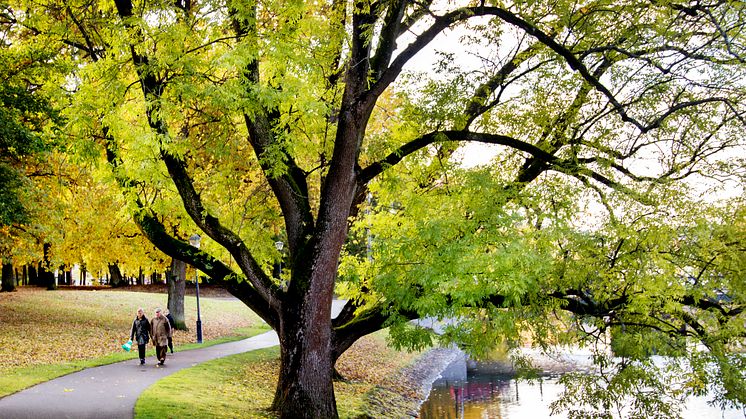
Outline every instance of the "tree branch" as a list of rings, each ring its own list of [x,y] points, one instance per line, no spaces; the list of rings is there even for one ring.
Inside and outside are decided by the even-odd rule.
[[[332,343],[335,352],[340,354],[349,347],[347,343],[380,329],[388,319],[390,314],[396,314],[408,320],[420,319],[420,314],[413,310],[398,310],[392,302],[385,302],[352,316],[357,306],[355,302],[348,302],[343,311],[345,315],[337,318],[333,323],[334,331]],[[625,313],[625,309],[632,301],[632,295],[626,293],[603,300],[595,300],[592,294],[574,289],[569,289],[543,294],[533,298],[525,297],[520,305],[541,304],[544,298],[552,299],[561,301],[561,309],[579,316],[588,316],[598,318],[611,317],[616,318]],[[707,299],[698,299],[691,296],[685,296],[677,301],[681,304],[695,309],[716,310],[723,316],[733,319],[744,311],[742,306],[727,308],[721,303]],[[469,304],[468,307],[479,309],[488,307],[497,308],[505,307],[509,299],[502,295],[496,294],[484,297]],[[702,340],[707,337],[707,330],[685,311],[681,311],[682,319],[693,328]],[[450,306],[453,302],[450,296],[446,296],[445,304]]]
[[[396,0],[388,5],[387,13],[384,19],[379,41],[375,54],[371,60],[371,76],[372,80],[377,80],[381,73],[388,67],[392,55],[396,48],[396,39],[399,35],[399,30],[408,2],[404,0]]]
[[[373,163],[359,172],[358,179],[361,184],[366,184],[389,167],[398,163],[405,157],[431,144],[441,141],[469,141],[503,145],[522,151],[526,152],[543,160],[549,162],[557,160],[557,157],[531,144],[504,135],[477,133],[466,131],[452,131],[438,131],[429,133],[407,143],[381,160]]]
[[[241,276],[235,273],[224,264],[207,253],[193,247],[175,238],[167,233],[165,227],[151,211],[146,210],[142,202],[137,198],[136,203],[138,209],[134,219],[143,234],[162,252],[172,257],[189,263],[206,273],[212,278],[216,280],[230,292],[253,310],[272,327],[277,330],[279,326],[278,308],[273,300],[267,300]],[[111,164],[116,178],[119,183],[126,191],[137,184],[117,170],[121,162],[115,140],[110,134],[108,128],[104,127],[104,135],[107,161]]]
[[[518,68],[523,63],[535,55],[540,49],[541,43],[534,43],[524,50],[517,53],[511,60],[506,63],[489,79],[477,88],[468,102],[464,110],[464,116],[466,119],[463,125],[457,128],[468,128],[474,120],[485,112],[493,107],[495,103],[489,104],[485,103],[496,89],[504,84],[510,74]]]
[[[86,47],[84,50],[88,52],[94,62],[98,60],[98,56],[96,52],[95,46],[92,41],[87,32],[80,21],[76,17],[73,13],[68,3],[65,3],[65,8],[67,12],[70,16],[73,22],[81,33],[85,42]]]
[[[218,219],[210,214],[203,205],[200,194],[195,190],[192,180],[186,169],[184,161],[164,150],[161,143],[161,158],[164,162],[182,200],[185,209],[192,219],[206,234],[225,247],[237,261],[253,286],[265,300],[271,303],[279,304],[277,295],[283,291],[271,281],[261,268],[238,235],[223,226]],[[155,133],[164,138],[169,138],[168,129],[164,121],[160,119],[159,99],[165,87],[164,83],[148,68],[148,61],[147,57],[137,54],[131,45],[131,52],[137,74],[140,80],[144,98],[151,104],[146,111],[147,120],[151,128]],[[132,29],[132,25],[126,20],[131,17],[132,5],[128,0],[117,0],[117,8],[126,26]],[[190,262],[190,259],[179,259]]]
[[[283,150],[284,162],[270,162],[265,159],[265,152],[278,141],[272,129],[277,127],[280,115],[276,109],[257,110],[253,115],[244,114],[244,120],[249,132],[249,141],[259,161],[264,174],[280,205],[285,223],[289,251],[291,256],[297,254],[304,237],[315,227],[308,194],[308,187],[305,174],[298,166],[293,157]],[[253,86],[258,86],[260,82],[259,62],[254,58],[242,71],[245,79],[247,94],[252,95]],[[253,39],[249,35],[256,31],[256,23],[249,19],[239,19],[234,12],[231,17],[237,38]],[[284,164],[288,170],[278,175],[274,167],[275,163]]]
[[[274,329],[278,330],[279,325],[278,306],[272,299],[265,299],[265,294],[254,287],[243,277],[235,273],[222,262],[207,253],[193,247],[181,240],[177,240],[167,233],[162,223],[152,214],[140,206],[140,210],[136,213],[135,220],[143,233],[162,252],[176,259],[186,261],[207,274],[213,279],[217,280],[221,285],[258,315]]]

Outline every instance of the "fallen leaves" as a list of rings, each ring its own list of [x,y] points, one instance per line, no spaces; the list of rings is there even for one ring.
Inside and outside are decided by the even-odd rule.
[[[0,374],[10,369],[29,366],[58,364],[70,361],[95,358],[122,351],[121,345],[129,339],[131,323],[138,307],[143,307],[149,319],[156,307],[167,307],[167,294],[112,291],[49,291],[35,287],[19,287],[17,292],[0,294]],[[257,323],[257,318],[245,305],[234,299],[201,298],[201,311],[203,323],[203,338],[207,340],[234,334],[236,328],[249,327]],[[196,301],[187,295],[185,303],[186,325],[194,325],[196,318]],[[176,346],[196,340],[195,331],[175,331],[174,342]]]
[[[387,348],[382,333],[373,336],[360,339],[347,351],[341,356],[336,365],[338,372],[346,379],[352,381],[364,381],[375,385],[388,386],[394,384],[393,379],[396,372],[416,359],[416,354],[394,351]]]

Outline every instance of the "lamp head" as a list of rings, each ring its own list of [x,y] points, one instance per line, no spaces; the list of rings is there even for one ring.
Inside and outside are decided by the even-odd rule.
[[[199,249],[200,245],[201,236],[197,234],[193,234],[193,235],[189,237],[189,244],[194,247]]]

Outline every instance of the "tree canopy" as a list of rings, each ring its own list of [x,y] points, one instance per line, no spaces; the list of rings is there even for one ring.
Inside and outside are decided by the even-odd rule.
[[[5,24],[0,27],[2,35],[0,54],[0,77],[3,82],[0,86],[0,162],[0,225],[5,226],[27,222],[29,218],[28,203],[24,204],[23,191],[33,175],[37,165],[34,158],[51,149],[51,131],[60,120],[59,113],[53,107],[43,87],[49,76],[49,65],[44,62],[51,57],[48,51],[35,45],[13,43],[11,25]]]
[[[416,347],[432,343],[433,333],[406,321],[426,316],[452,320],[441,341],[458,343],[477,356],[499,339],[514,344],[529,335],[536,344],[597,341],[605,331],[625,325],[626,336],[660,336],[660,342],[676,346],[694,338],[706,347],[705,355],[691,355],[690,393],[701,390],[693,382],[714,384],[723,402],[744,405],[742,358],[731,353],[744,336],[742,261],[742,203],[713,204],[719,194],[742,186],[744,64],[743,3],[730,1],[503,1],[459,2],[363,1],[359,2],[205,1],[26,2],[13,0],[3,16],[24,27],[22,40],[51,46],[73,64],[57,84],[66,90],[66,143],[71,151],[111,171],[141,232],[162,252],[196,266],[235,294],[280,334],[282,372],[273,406],[284,417],[334,417],[333,366],[339,355],[361,336],[389,325],[393,343]],[[463,158],[464,144],[490,143],[491,163],[473,168]],[[335,290],[349,301],[337,319],[328,319]],[[201,249],[191,248],[184,239],[197,230],[209,239]],[[431,50],[437,59],[426,69],[414,66]],[[283,278],[272,277],[272,265],[282,263]],[[643,362],[643,350],[628,355]]]
[[[12,271],[14,263],[35,265],[43,259],[43,269],[53,270],[62,265],[84,264],[90,272],[106,272],[108,265],[128,255],[127,260],[121,260],[122,268],[132,274],[139,270],[165,266],[166,257],[145,240],[132,222],[132,214],[122,209],[125,199],[112,181],[111,170],[103,167],[97,168],[96,161],[91,159],[90,144],[74,141],[60,128],[71,122],[61,108],[69,106],[74,60],[57,41],[46,42],[32,20],[17,4],[2,3],[0,7],[0,76],[3,82],[0,88],[0,188],[0,251],[4,264]]]

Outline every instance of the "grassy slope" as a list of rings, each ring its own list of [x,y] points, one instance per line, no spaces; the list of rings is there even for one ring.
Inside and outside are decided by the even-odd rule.
[[[131,322],[138,307],[143,307],[148,318],[156,307],[166,307],[167,298],[166,294],[159,294],[113,291],[48,291],[23,286],[18,292],[0,294],[0,397],[7,395],[41,382],[89,367],[135,358],[136,352],[123,353],[120,345],[128,339]],[[233,300],[202,298],[200,302],[205,341],[202,346],[240,339],[268,330],[258,317],[240,302]],[[188,349],[196,339],[193,331],[177,331],[174,338],[176,350]],[[186,297],[185,308],[187,325],[193,325],[196,317],[196,300],[192,297]]]
[[[0,294],[0,398],[32,385],[89,367],[135,358],[137,353],[121,351],[121,345],[128,337],[130,325],[137,307],[143,307],[148,315],[157,307],[166,307],[167,295],[114,291],[49,291],[33,288],[22,288],[17,292]],[[270,405],[277,380],[278,364],[278,348],[271,348],[207,362],[165,378],[146,391],[137,404],[138,417],[273,417],[266,409]],[[397,371],[414,360],[418,355],[395,352],[385,347],[385,334],[380,333],[357,342],[341,359],[336,368],[350,381],[334,384],[341,417],[382,416],[370,404],[371,397],[386,400],[387,417],[404,417],[412,401],[403,396],[409,388],[397,377]],[[200,303],[206,342],[202,346],[244,338],[267,330],[267,326],[240,302],[233,300],[202,298]],[[184,350],[194,346],[194,332],[177,331],[175,338],[176,350]],[[196,317],[195,298],[186,296],[187,325],[193,325]]]
[[[273,398],[279,367],[279,349],[275,347],[232,356],[207,362],[178,372],[161,380],[143,393],[136,404],[135,412],[138,419],[149,418],[270,418],[275,417],[267,410]],[[349,381],[335,383],[335,392],[339,412],[341,418],[381,417],[381,412],[369,404],[372,393],[379,399],[383,396],[388,402],[386,417],[405,417],[412,406],[401,394],[408,392],[398,380],[397,371],[412,362],[418,355],[397,352],[385,347],[385,333],[377,333],[358,342],[340,359],[337,367]]]

